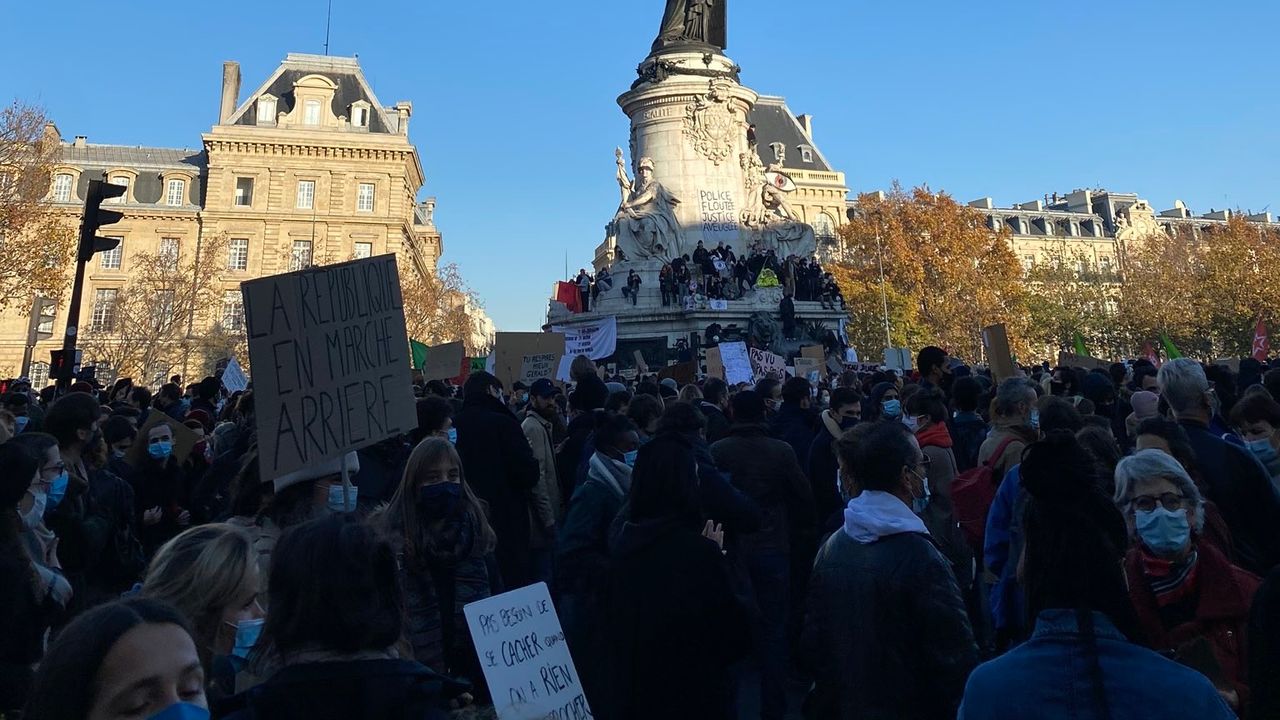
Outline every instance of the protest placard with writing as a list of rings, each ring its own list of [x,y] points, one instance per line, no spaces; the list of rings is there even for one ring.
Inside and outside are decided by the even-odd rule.
[[[565,354],[565,337],[562,333],[548,332],[500,332],[496,334],[493,367],[491,371],[509,390],[514,382],[521,380],[525,357],[554,354],[554,363],[548,373],[542,376],[548,379],[555,379],[557,366]]]
[[[422,369],[423,379],[427,381],[457,377],[464,358],[464,345],[461,341],[428,347],[426,361]]]
[[[768,351],[752,347],[749,352],[750,360],[757,381],[766,377],[771,377],[777,379],[786,379],[786,361],[783,357]]]
[[[590,718],[592,714],[546,584],[539,583],[466,605],[464,613],[499,720],[528,720]]]
[[[1058,358],[1058,366],[1062,367],[1092,369],[1106,369],[1110,366],[1107,362],[1096,358],[1065,352],[1060,352]]]
[[[248,389],[248,379],[239,364],[235,357],[231,357],[221,375],[221,384],[230,394]]]
[[[726,382],[732,385],[740,383],[751,383],[755,382],[750,356],[745,342],[719,343],[718,348]]]
[[[523,357],[519,380],[529,386],[534,382],[540,379],[550,379],[554,377],[558,360],[557,356],[553,353],[544,353],[535,355],[528,355]]]
[[[417,419],[412,389],[402,296],[395,257],[386,255],[242,282],[250,358],[255,371],[255,395],[261,476],[264,481],[406,432],[417,426]]]
[[[993,377],[998,382],[1015,376],[1017,370],[1012,358],[1008,336],[1004,324],[997,324],[981,329],[981,335]]]

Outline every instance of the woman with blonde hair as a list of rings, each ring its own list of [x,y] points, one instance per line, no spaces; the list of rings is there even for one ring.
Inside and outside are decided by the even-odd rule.
[[[374,512],[371,521],[386,533],[395,551],[405,599],[406,635],[412,647],[414,658],[438,673],[469,680],[477,690],[477,697],[486,697],[484,679],[466,623],[463,606],[501,591],[493,584],[493,552],[498,541],[487,517],[487,508],[464,480],[462,462],[453,444],[442,438],[429,437],[415,447],[407,461],[403,478],[390,503]]]
[[[151,562],[141,589],[141,596],[167,602],[183,614],[191,624],[198,653],[208,681],[210,697],[227,697],[235,692],[235,675],[244,665],[262,627],[265,614],[258,600],[260,589],[260,573],[251,537],[243,528],[219,522],[185,530],[161,547]]]

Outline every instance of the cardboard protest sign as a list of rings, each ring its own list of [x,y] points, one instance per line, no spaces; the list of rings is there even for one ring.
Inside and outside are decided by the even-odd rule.
[[[185,462],[200,437],[195,431],[185,426],[181,421],[175,420],[162,411],[153,409],[148,415],[148,419],[139,429],[135,439],[126,457],[126,462],[132,467],[137,468],[148,455],[149,434],[152,428],[162,424],[169,426],[173,439],[172,455],[180,465]]]
[[[718,344],[720,359],[723,366],[724,379],[731,385],[735,385],[739,383],[753,383],[755,379],[752,370],[750,357],[745,342],[733,342]]]
[[[827,373],[826,355],[825,348],[820,345],[807,345],[800,348],[800,357],[818,361],[822,377],[826,377]],[[799,371],[799,365],[797,365],[797,371]]]
[[[1238,374],[1240,370],[1240,359],[1236,358],[1223,358],[1214,361],[1213,365],[1222,366],[1227,368],[1233,372]]]
[[[909,349],[905,348],[885,348],[884,353],[885,360],[884,364],[887,368],[900,371],[904,373],[910,370],[912,366],[912,355]]]
[[[1109,368],[1110,363],[1099,359],[1066,352],[1060,352],[1058,358],[1058,366],[1063,367],[1091,369],[1105,369]]]
[[[221,375],[221,383],[228,393],[233,393],[246,390],[248,387],[248,379],[244,373],[237,360],[233,356],[228,362]]]
[[[493,360],[492,373],[509,389],[514,382],[522,380],[526,357],[550,355],[554,356],[550,370],[540,376],[549,379],[556,379],[558,366],[565,355],[565,335],[552,332],[499,332],[496,336],[494,352],[491,356]],[[532,382],[526,379],[525,384]]]
[[[529,386],[534,382],[540,379],[553,379],[558,361],[557,356],[553,353],[543,353],[543,354],[524,356],[522,360],[521,371],[518,380]]]
[[[425,381],[446,379],[458,376],[464,357],[464,346],[462,342],[454,342],[430,347],[427,350],[426,360],[422,368],[422,374]]]
[[[982,328],[981,334],[988,360],[994,379],[999,382],[1016,375],[1017,369],[1013,362],[1006,329],[1002,323]]]
[[[472,603],[464,607],[464,613],[499,720],[541,720],[545,718],[591,718],[592,714],[546,584],[539,583]]]
[[[809,380],[813,383],[817,383],[820,380],[825,369],[824,365],[818,360],[812,358],[802,357],[797,357],[794,362],[795,371],[795,375]]]
[[[266,481],[412,430],[418,424],[412,391],[403,303],[395,256],[385,255],[242,282],[250,358],[256,371],[254,384],[262,481]]]
[[[725,380],[725,370],[720,349],[717,345],[716,347],[708,347],[706,350],[706,369],[708,377],[713,377]]]
[[[680,386],[695,383],[697,374],[697,363],[693,361],[683,363],[679,363],[662,369],[658,372],[658,379],[673,378]]]
[[[771,377],[779,379],[784,379],[786,375],[786,365],[785,358],[771,352],[755,348],[751,348],[749,352],[752,366],[757,380],[767,377]]]

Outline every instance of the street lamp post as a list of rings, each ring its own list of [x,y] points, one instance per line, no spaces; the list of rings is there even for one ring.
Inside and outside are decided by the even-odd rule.
[[[883,318],[886,336],[886,348],[892,348],[893,346],[891,339],[889,317],[887,303],[887,293],[883,265],[883,258],[881,242],[881,235],[878,231],[876,236],[877,244],[877,255],[879,268],[880,286],[882,296]]]

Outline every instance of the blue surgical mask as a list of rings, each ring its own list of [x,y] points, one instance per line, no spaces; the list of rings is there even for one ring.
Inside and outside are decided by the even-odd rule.
[[[450,427],[447,432],[448,440],[452,443],[456,445],[458,437],[458,435],[456,427]]]
[[[908,430],[914,434],[919,431],[919,423],[917,418],[912,416],[904,416],[901,421],[906,426]]]
[[[1280,460],[1280,454],[1272,445],[1271,441],[1266,438],[1246,442],[1248,448],[1263,465],[1268,467]]]
[[[126,457],[127,453],[125,450],[115,449],[111,451],[114,459],[122,460]]]
[[[927,474],[923,476],[917,476],[921,481],[923,490],[923,494],[917,498],[913,494],[912,506],[913,512],[917,515],[922,515],[925,511],[930,503],[931,499],[931,494]]]
[[[171,456],[173,448],[172,442],[168,441],[160,441],[148,444],[148,452],[151,457],[160,460],[166,459]]]
[[[248,660],[250,652],[258,640],[266,619],[258,619],[241,621],[235,625],[236,633],[231,655],[238,658]]]
[[[211,716],[209,710],[191,703],[180,702],[169,706],[158,713],[151,716],[146,720],[208,720]]]
[[[895,419],[901,416],[902,410],[901,402],[897,399],[888,400],[881,403],[883,413],[887,418]]]
[[[57,477],[55,477],[47,494],[47,504],[49,510],[55,509],[65,496],[69,482],[69,476],[68,471],[64,469]]]
[[[358,487],[353,485],[348,490],[345,505],[344,502],[344,486],[341,484],[334,484],[329,487],[329,492],[327,506],[330,511],[335,513],[350,512],[355,512],[358,495]]]
[[[29,416],[17,416],[15,419],[15,433],[21,433],[25,429],[29,422]]]
[[[1187,545],[1190,539],[1190,525],[1187,511],[1184,507],[1172,512],[1159,505],[1151,511],[1135,510],[1135,524],[1138,534],[1142,541],[1150,550],[1159,555],[1171,555],[1182,551]]]
[[[1039,431],[1040,425],[1040,414],[1038,408],[1033,408],[1030,413],[1029,420],[1029,425],[1031,429]]]
[[[629,467],[634,467],[638,454],[638,449],[623,453],[623,462]]]
[[[460,483],[450,482],[441,482],[421,487],[418,493],[418,511],[428,522],[452,517],[460,506],[462,494],[462,487]]]

